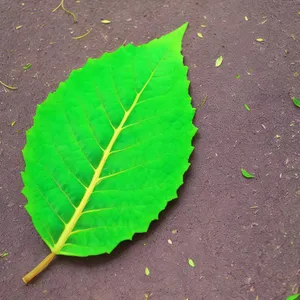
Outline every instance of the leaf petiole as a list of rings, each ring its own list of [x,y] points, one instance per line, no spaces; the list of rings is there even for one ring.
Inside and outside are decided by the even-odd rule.
[[[55,255],[54,253],[50,253],[47,257],[42,260],[34,269],[25,275],[22,279],[23,280],[25,284],[27,284],[35,277],[46,268],[55,257]]]

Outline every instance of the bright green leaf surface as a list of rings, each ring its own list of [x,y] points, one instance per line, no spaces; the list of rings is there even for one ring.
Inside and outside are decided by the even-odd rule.
[[[148,267],[146,267],[145,270],[145,275],[148,276],[150,275],[150,271]]]
[[[285,300],[299,300],[300,298],[300,294],[296,294],[294,295],[290,296]]]
[[[110,252],[122,241],[130,239],[136,232],[146,232],[152,220],[157,219],[159,214],[166,206],[169,201],[177,197],[177,190],[183,182],[183,175],[189,166],[189,157],[193,149],[191,142],[196,130],[192,122],[195,110],[191,105],[191,99],[188,92],[187,67],[183,65],[183,58],[181,54],[181,40],[188,25],[185,24],[172,33],[138,47],[131,44],[121,47],[113,53],[105,53],[100,59],[89,59],[83,68],[73,71],[67,81],[60,84],[56,92],[49,94],[45,102],[38,106],[33,126],[27,133],[27,143],[23,151],[26,167],[22,175],[24,186],[23,192],[29,201],[26,207],[39,234],[54,254],[77,256],[87,256]]]
[[[27,64],[22,68],[25,70],[29,69],[29,67],[30,69],[32,65],[33,64],[29,63]]]
[[[248,172],[244,169],[241,169],[242,175],[246,178],[253,178],[256,177],[252,174]]]
[[[194,261],[190,258],[188,258],[188,262],[190,266],[194,268],[195,266],[195,265]]]
[[[244,104],[244,106],[246,109],[246,110],[250,111],[251,110],[249,106],[246,104]]]
[[[294,96],[292,99],[294,104],[298,107],[300,107],[300,99],[295,98]]]

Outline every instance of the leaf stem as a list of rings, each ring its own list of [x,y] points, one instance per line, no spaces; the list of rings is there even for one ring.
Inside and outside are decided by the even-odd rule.
[[[50,253],[47,257],[42,260],[34,269],[25,275],[22,279],[23,280],[25,284],[27,284],[35,277],[46,268],[55,257],[55,255],[54,253]]]

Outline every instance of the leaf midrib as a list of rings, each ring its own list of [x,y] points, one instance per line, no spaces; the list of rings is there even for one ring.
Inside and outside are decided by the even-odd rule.
[[[140,97],[151,80],[163,58],[158,62],[158,63],[154,70],[151,73],[148,79],[142,88],[139,93],[137,93],[132,105],[129,110],[125,111],[123,118],[118,127],[114,129],[114,133],[106,149],[104,150],[103,155],[98,166],[95,170],[94,175],[88,188],[87,188],[85,193],[69,222],[66,224],[64,229],[62,233],[57,242],[51,250],[53,254],[58,254],[65,244],[77,223],[77,222],[81,216],[83,211],[91,196],[96,186],[99,182],[98,181],[100,177],[102,171],[114,145],[118,137],[123,129],[124,125],[138,102]]]

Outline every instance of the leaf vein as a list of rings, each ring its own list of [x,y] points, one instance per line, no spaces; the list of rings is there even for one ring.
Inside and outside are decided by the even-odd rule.
[[[96,90],[97,97],[100,102],[101,107],[103,108],[104,114],[105,114],[108,121],[113,130],[115,131],[116,129],[112,122],[111,118],[110,118],[103,101],[102,102],[102,97],[100,95],[99,88],[96,83],[94,83]]]
[[[96,142],[101,150],[104,152],[104,148],[101,145],[96,137],[95,132],[94,134],[94,130],[92,126],[85,110],[84,106],[80,97],[77,97],[77,99],[80,99],[79,101],[85,118],[88,126],[93,137]]]
[[[68,124],[70,128],[75,141],[78,146],[79,149],[86,159],[89,164],[92,168],[94,171],[95,169],[94,167],[87,156],[81,147],[78,139],[76,135],[73,127],[67,113],[66,113],[64,109],[63,111],[65,116]]]
[[[62,218],[56,211],[48,200],[43,193],[38,185],[36,183],[36,187],[37,187],[40,194],[46,202],[51,209],[59,219],[64,225],[65,227],[66,223]]]

